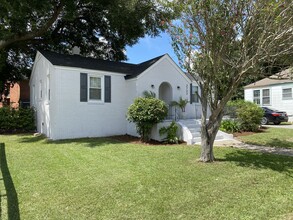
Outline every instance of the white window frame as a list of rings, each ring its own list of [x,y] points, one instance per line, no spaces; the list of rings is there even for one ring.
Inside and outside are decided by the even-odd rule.
[[[261,105],[261,90],[259,89],[255,89],[257,90],[253,90],[253,102],[257,104],[257,105]],[[255,96],[254,92],[256,91],[259,91],[259,96]],[[256,99],[259,100],[259,103],[255,101]]]
[[[256,89],[252,91],[253,95],[252,93],[253,97],[253,102],[257,104],[257,105],[264,106],[270,106],[271,104],[271,89],[269,88],[265,88],[261,89]],[[264,90],[268,90],[269,91],[269,95],[267,96],[262,95],[264,94]],[[265,103],[264,105],[264,98],[269,98],[269,103]],[[259,91],[259,96],[255,96],[254,92],[256,91]],[[259,104],[257,101],[255,100],[259,100]]]
[[[286,88],[282,88],[282,100],[288,100],[293,99],[293,89],[290,87],[284,87]],[[291,93],[291,97],[284,97],[284,94],[289,94]],[[289,88],[291,91],[292,92],[285,93],[284,92],[284,90],[288,90]]]
[[[103,103],[104,101],[104,76],[102,75],[92,74],[88,74],[88,89],[87,93],[88,97],[88,102],[97,103]],[[90,83],[90,79],[93,78],[100,78],[101,80],[101,98],[100,100],[96,99],[90,99],[90,88],[91,90]]]
[[[266,89],[262,89],[262,104],[263,106],[267,106],[271,105],[271,90],[267,88]],[[269,95],[268,96],[264,96],[264,90],[268,90]],[[264,98],[269,98],[269,103],[265,103],[264,105]]]

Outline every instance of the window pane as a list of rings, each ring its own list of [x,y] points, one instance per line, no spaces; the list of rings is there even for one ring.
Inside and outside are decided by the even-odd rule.
[[[289,88],[281,90],[283,91],[282,96],[284,99],[291,99],[292,97],[292,88]]]
[[[191,99],[192,97],[192,102],[198,103],[199,102],[198,93],[198,86],[192,86],[192,92]]]
[[[267,105],[270,104],[270,97],[263,97],[263,105]]]
[[[101,88],[101,78],[97,77],[90,77],[90,87],[93,88]]]
[[[260,97],[260,90],[254,90],[253,92],[253,96],[256,97]]]
[[[91,88],[90,89],[89,99],[94,100],[101,100],[101,89],[97,89]]]
[[[269,91],[269,89],[264,89],[263,92],[263,96],[270,96]]]
[[[259,105],[260,105],[260,90],[254,90],[253,93],[253,102]]]
[[[270,90],[268,89],[263,89],[262,92],[262,105],[269,105],[270,103]]]

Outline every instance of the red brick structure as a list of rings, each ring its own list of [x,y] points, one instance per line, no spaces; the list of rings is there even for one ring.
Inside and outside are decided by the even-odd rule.
[[[18,83],[14,83],[16,84],[10,86],[8,95],[6,97],[3,93],[1,96],[2,102],[0,102],[0,107],[3,107],[3,105],[8,105],[12,107],[13,108],[17,108],[20,106],[29,106],[30,96],[29,81],[27,80],[23,80]]]

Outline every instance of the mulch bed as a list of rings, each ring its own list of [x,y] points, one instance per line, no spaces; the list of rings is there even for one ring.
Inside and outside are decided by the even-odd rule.
[[[252,134],[265,132],[267,129],[267,127],[260,127],[260,129],[258,131],[254,132],[244,132],[246,131],[241,132],[237,132],[233,133],[233,136],[236,137],[245,136],[252,135]]]
[[[161,142],[154,140],[150,140],[148,143],[142,142],[140,138],[129,135],[120,135],[116,136],[112,136],[109,138],[123,142],[136,144],[149,145],[167,145],[165,146],[170,145],[170,146],[173,144],[167,144],[163,142]],[[186,145],[186,142],[180,141],[182,142],[179,142],[180,145]]]

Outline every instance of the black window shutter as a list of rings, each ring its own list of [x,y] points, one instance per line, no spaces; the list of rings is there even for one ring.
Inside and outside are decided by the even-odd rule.
[[[192,101],[192,83],[190,83],[190,104],[194,103]]]
[[[105,83],[104,81],[105,88],[104,95],[105,93],[104,98],[104,102],[109,103],[111,103],[111,76],[105,76],[104,79]]]
[[[88,84],[87,82],[88,78],[86,73],[80,73],[80,102],[87,102],[87,90],[88,92],[87,84]]]

